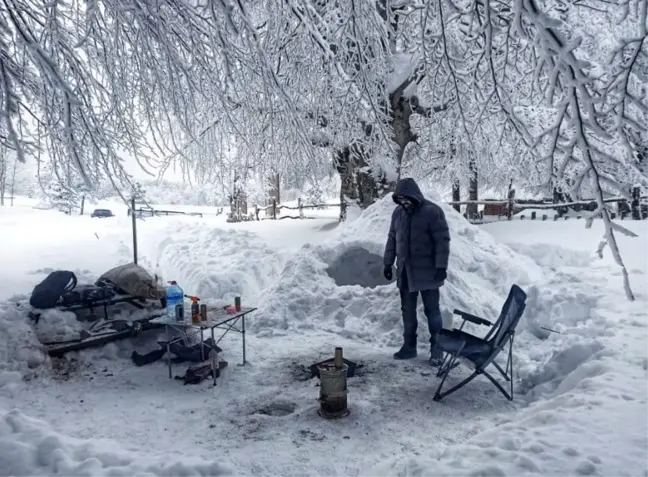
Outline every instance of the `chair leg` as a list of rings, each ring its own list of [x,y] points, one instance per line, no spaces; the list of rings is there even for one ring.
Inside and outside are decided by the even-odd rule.
[[[498,390],[510,401],[514,400],[513,399],[512,395],[507,392],[497,380],[491,376],[488,372],[484,371],[481,372],[498,388]]]
[[[459,365],[458,358],[465,345],[465,340],[455,353],[446,352],[442,363],[437,373],[437,377],[446,376],[442,379],[444,380],[448,373],[453,369]]]
[[[508,376],[507,371],[503,370],[500,365],[493,361],[492,363],[495,367],[500,373],[504,378],[506,381],[510,381],[510,377]],[[509,365],[507,363],[507,369]]]
[[[457,361],[451,366],[447,366],[447,370],[448,374],[452,369],[454,369],[460,365],[461,364]],[[441,369],[437,374],[437,377],[442,377],[445,371],[445,369],[442,373]]]
[[[443,396],[440,392],[445,381],[451,371],[459,365],[458,358],[465,344],[465,341],[454,354],[447,353],[450,357],[447,364],[442,366],[437,376],[442,378],[441,382],[438,387],[435,393],[434,400],[436,401],[440,400]],[[444,363],[446,361],[444,358]]]
[[[444,392],[440,392],[442,385],[445,380],[445,376],[438,388],[433,399],[435,401],[439,401],[450,394],[461,388],[467,384],[475,378],[481,372],[475,371],[467,378],[462,381],[458,384],[448,390]]]
[[[455,356],[449,353],[445,353],[445,355],[441,365],[436,375],[437,377],[441,377],[448,371],[455,368],[455,367],[459,366],[459,362],[455,362],[450,368],[452,362]]]
[[[514,390],[514,370],[513,353],[512,353],[514,334],[511,338],[509,350],[509,358],[508,362],[510,365],[510,392],[511,400],[513,400]]]

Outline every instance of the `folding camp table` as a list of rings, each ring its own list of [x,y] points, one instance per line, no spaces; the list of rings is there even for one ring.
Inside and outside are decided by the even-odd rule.
[[[151,320],[151,323],[164,324],[167,336],[167,361],[169,374],[169,378],[172,378],[172,363],[170,349],[171,343],[182,339],[182,337],[171,340],[171,332],[174,331],[186,335],[188,330],[200,331],[201,357],[205,361],[203,341],[204,330],[210,330],[211,336],[214,346],[218,344],[229,331],[233,331],[241,334],[242,338],[242,365],[246,365],[245,316],[257,309],[244,307],[230,315],[223,309],[209,310],[207,316],[207,320],[195,323],[186,319],[183,321],[177,321],[173,318],[166,316]],[[215,329],[224,330],[218,339],[215,339]],[[213,374],[214,383],[216,383],[216,373]],[[240,328],[236,326],[240,321]]]

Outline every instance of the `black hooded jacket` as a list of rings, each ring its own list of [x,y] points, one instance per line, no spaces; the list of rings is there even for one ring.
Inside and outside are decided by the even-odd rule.
[[[404,178],[397,183],[393,196],[394,201],[398,204],[397,197],[406,197],[413,202],[412,210],[408,211],[400,205],[394,210],[384,254],[384,264],[391,267],[396,261],[398,270],[398,286],[401,287],[402,273],[407,273],[409,291],[418,291],[438,288],[444,284],[435,280],[436,269],[441,268],[447,269],[450,250],[450,238],[448,226],[443,209],[425,198],[416,182],[410,178]]]

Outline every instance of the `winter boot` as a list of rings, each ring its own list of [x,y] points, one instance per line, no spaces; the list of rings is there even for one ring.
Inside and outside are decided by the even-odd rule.
[[[417,341],[415,337],[412,339],[405,339],[404,345],[402,346],[400,350],[393,355],[393,358],[399,360],[403,360],[415,358],[417,355],[417,347],[416,345]]]
[[[432,335],[430,339],[431,345],[430,352],[429,365],[436,367],[440,367],[444,360],[444,354],[441,350],[436,348],[437,341],[438,339],[438,335]]]
[[[417,348],[406,344],[401,347],[401,349],[393,355],[393,359],[402,360],[411,359],[417,357]]]

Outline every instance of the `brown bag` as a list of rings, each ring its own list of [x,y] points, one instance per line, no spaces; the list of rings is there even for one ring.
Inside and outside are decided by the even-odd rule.
[[[133,263],[129,263],[112,269],[102,275],[97,282],[98,283],[107,281],[125,292],[134,296],[149,299],[160,299],[164,297],[166,293],[166,289],[158,285],[156,279],[146,270],[140,266]]]

